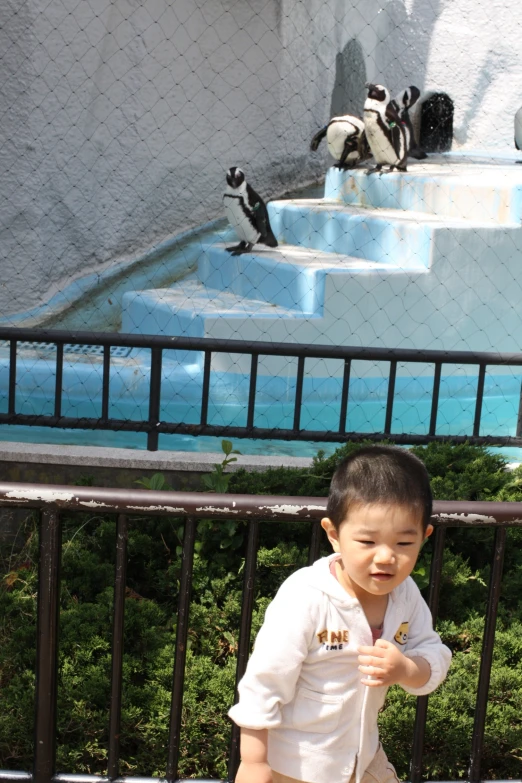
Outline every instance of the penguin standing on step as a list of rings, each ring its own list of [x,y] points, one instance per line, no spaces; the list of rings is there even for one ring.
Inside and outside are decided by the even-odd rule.
[[[271,229],[266,205],[262,199],[246,181],[244,173],[241,168],[233,166],[229,169],[226,175],[227,187],[223,196],[223,201],[227,219],[236,232],[240,240],[238,245],[225,248],[233,255],[238,255],[250,252],[256,243],[261,243],[271,247],[277,247],[278,243]]]
[[[392,102],[397,111],[402,122],[406,125],[410,139],[409,143],[408,156],[421,160],[427,158],[427,154],[418,146],[416,141],[412,122],[408,111],[413,107],[420,97],[420,91],[417,87],[412,85],[404,89],[394,98]]]
[[[313,136],[310,146],[311,151],[316,151],[322,139],[326,137],[329,154],[338,161],[336,167],[342,169],[352,168],[360,161],[368,159],[371,154],[366,138],[364,122],[357,117],[350,115],[345,115],[332,118],[328,124]]]
[[[390,93],[383,85],[367,84],[368,95],[364,105],[364,121],[367,140],[377,165],[373,169],[369,169],[367,173],[380,172],[385,164],[389,166],[389,172],[396,168],[400,171],[407,171],[407,158],[410,139],[408,129],[402,121],[398,112],[390,98]]]

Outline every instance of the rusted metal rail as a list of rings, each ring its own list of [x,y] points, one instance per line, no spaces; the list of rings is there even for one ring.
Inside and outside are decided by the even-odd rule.
[[[276,521],[310,521],[309,563],[317,559],[320,547],[320,521],[326,510],[326,498],[284,497],[167,492],[13,483],[1,482],[0,487],[0,506],[33,508],[40,511],[40,558],[38,605],[34,767],[31,772],[0,770],[0,781],[27,781],[33,783],[118,783],[131,780],[135,783],[158,783],[158,778],[138,777],[120,778],[119,754],[124,615],[125,573],[127,558],[127,518],[134,515],[160,516],[175,515],[185,519],[168,747],[166,765],[168,783],[178,781],[181,718],[193,559],[197,519],[234,519],[248,522],[236,684],[244,673],[249,653],[259,525]],[[114,513],[118,515],[115,566],[111,701],[109,719],[108,776],[87,775],[57,773],[55,767],[59,598],[61,545],[60,516],[63,511]],[[470,742],[469,783],[479,783],[489,683],[507,528],[522,525],[522,503],[437,501],[434,505],[435,538],[431,565],[429,603],[434,619],[437,614],[443,558],[445,529],[449,527],[495,527],[495,536],[486,620],[476,701],[474,730]],[[422,756],[428,697],[419,697],[413,743],[410,782],[420,783],[422,776]],[[239,761],[238,729],[233,728],[230,748],[229,779],[233,780]]]

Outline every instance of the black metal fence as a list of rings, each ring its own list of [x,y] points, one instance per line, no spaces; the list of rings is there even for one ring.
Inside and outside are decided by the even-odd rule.
[[[236,685],[244,673],[249,653],[258,543],[259,524],[274,521],[311,521],[309,563],[319,556],[321,537],[319,522],[326,509],[326,498],[281,497],[167,492],[37,485],[0,482],[0,506],[34,508],[40,511],[39,568],[34,768],[32,772],[0,770],[0,781],[32,781],[36,783],[104,783],[120,781],[119,758],[124,616],[127,551],[127,519],[129,515],[173,515],[185,517],[168,748],[166,763],[166,781],[177,782],[181,721],[193,561],[197,519],[248,520],[242,606],[236,677]],[[84,512],[94,506],[98,511],[118,513],[114,589],[111,702],[109,720],[108,774],[105,778],[96,775],[55,773],[58,638],[61,543],[60,512]],[[495,536],[473,732],[470,738],[471,751],[469,773],[469,783],[479,783],[489,685],[507,530],[509,526],[522,526],[522,503],[436,501],[434,508],[435,536],[430,576],[429,604],[435,620],[437,614],[446,527],[494,527]],[[418,698],[411,763],[411,783],[420,783],[428,697]],[[239,730],[234,726],[230,747],[229,779],[233,780],[239,761]],[[133,777],[137,783],[157,783],[158,778]]]
[[[399,444],[425,444],[433,441],[450,439],[455,443],[467,441],[474,444],[522,446],[522,403],[519,402],[515,436],[480,435],[486,373],[488,366],[522,367],[522,353],[509,353],[373,348],[351,346],[307,345],[251,341],[91,332],[54,331],[0,327],[0,340],[8,341],[10,349],[7,413],[0,413],[0,424],[95,430],[127,431],[147,433],[147,450],[157,450],[159,434],[209,435],[221,437],[275,439],[322,442],[337,442],[386,439]],[[162,384],[162,357],[165,350],[199,351],[205,355],[199,424],[160,420]],[[101,413],[100,417],[71,417],[62,415],[62,394],[64,346],[72,344],[103,347],[103,363]],[[111,351],[115,347],[149,349],[151,353],[148,417],[142,420],[109,418]],[[213,353],[240,354],[251,356],[246,426],[208,424],[212,357]],[[259,357],[297,357],[297,373],[292,429],[254,426]],[[40,343],[45,342],[56,346],[54,414],[17,414],[16,407],[18,343]],[[341,360],[344,364],[338,427],[334,430],[308,430],[301,427],[305,359]],[[389,362],[388,386],[384,426],[381,432],[346,431],[350,384],[351,365],[354,360]],[[433,385],[429,425],[426,434],[392,432],[397,365],[402,362],[433,365]],[[470,365],[478,367],[478,374],[473,423],[469,433],[452,436],[437,434],[437,422],[442,369],[444,365]]]

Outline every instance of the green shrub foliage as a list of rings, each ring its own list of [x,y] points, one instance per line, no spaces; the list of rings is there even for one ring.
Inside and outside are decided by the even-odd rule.
[[[57,771],[106,774],[114,563],[115,519],[99,516],[76,515],[64,518],[61,596]],[[130,522],[124,646],[121,774],[165,775],[183,530],[183,521],[175,518],[139,518]],[[225,714],[233,701],[243,578],[245,526],[237,521],[198,523],[182,723],[180,776],[226,778],[230,723]],[[447,681],[430,697],[423,773],[430,779],[465,779],[468,767],[493,537],[490,530],[454,528],[447,533],[438,629],[455,654]],[[37,523],[29,516],[21,531],[23,548],[3,550],[0,591],[0,768],[32,769],[37,575]],[[506,779],[520,776],[522,750],[522,528],[509,530],[509,535],[489,699],[481,777]],[[503,458],[471,445],[435,444],[413,450],[427,465],[436,499],[522,500],[522,470],[507,471]],[[346,444],[329,457],[319,451],[310,469],[270,469],[263,473],[225,472],[233,446],[228,443],[224,459],[206,485],[208,489],[241,493],[325,496],[336,464],[358,445]],[[262,623],[266,607],[281,583],[293,570],[306,565],[310,525],[303,523],[261,524],[252,639]],[[394,686],[380,719],[382,740],[401,777],[407,779],[416,699]],[[422,590],[427,585],[431,548],[429,541],[422,551],[414,576]],[[162,475],[141,483],[147,487],[166,486]]]

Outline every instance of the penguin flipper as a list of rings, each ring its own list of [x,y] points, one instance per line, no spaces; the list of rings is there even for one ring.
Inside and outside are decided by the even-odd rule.
[[[516,135],[514,141],[515,141],[515,145],[516,149],[520,151],[520,148],[517,142],[517,140]]]
[[[310,149],[315,152],[318,148],[319,144],[326,135],[328,126],[324,126],[321,130],[316,133],[312,139],[310,145]]]
[[[348,136],[345,140],[341,156],[337,165],[339,168],[343,168],[347,166],[346,161],[347,158],[350,153],[356,152],[358,148],[357,139],[352,136]]]

